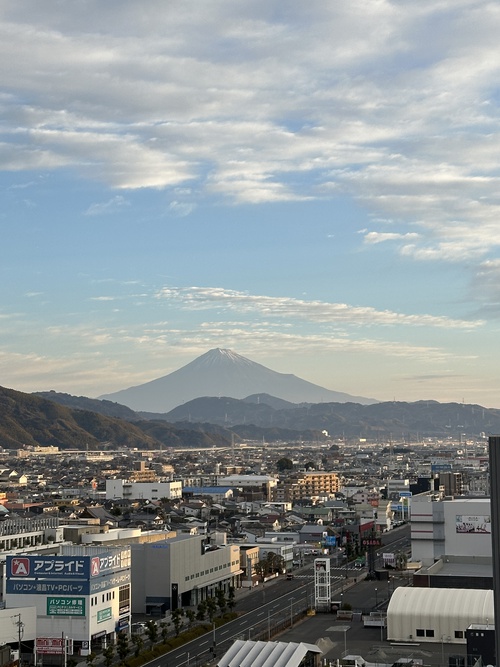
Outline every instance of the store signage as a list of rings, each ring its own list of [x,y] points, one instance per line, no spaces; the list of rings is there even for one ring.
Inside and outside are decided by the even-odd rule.
[[[46,606],[46,614],[49,616],[85,616],[85,598],[71,597],[47,597]]]
[[[97,612],[97,623],[99,623],[103,622],[112,618],[112,610],[111,608],[107,608]]]
[[[361,542],[363,546],[373,546],[380,547],[381,545],[381,540],[378,538],[364,538]]]

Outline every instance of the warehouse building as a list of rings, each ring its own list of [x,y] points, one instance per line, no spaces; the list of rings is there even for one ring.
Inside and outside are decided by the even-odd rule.
[[[395,642],[427,642],[431,643],[442,642],[448,644],[466,644],[466,632],[470,625],[483,625],[488,626],[494,620],[493,590],[421,588],[399,587],[393,592],[387,612],[387,640]]]

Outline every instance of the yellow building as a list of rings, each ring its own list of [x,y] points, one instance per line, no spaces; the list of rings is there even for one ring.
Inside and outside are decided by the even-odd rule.
[[[274,500],[278,502],[292,502],[296,500],[316,497],[321,496],[329,496],[334,494],[339,491],[340,482],[337,474],[332,472],[309,472],[307,473],[297,473],[290,476],[275,488],[275,496]]]

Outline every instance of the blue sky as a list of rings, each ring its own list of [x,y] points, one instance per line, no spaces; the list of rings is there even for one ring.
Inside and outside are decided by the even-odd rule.
[[[500,312],[500,203],[499,158],[500,4],[477,0],[350,0],[346,2],[250,0],[142,0],[20,0],[0,7],[0,190],[2,194],[0,260],[0,384],[24,391],[52,389],[95,397],[165,375],[214,347],[228,348],[280,372],[292,373],[328,388],[379,399],[459,401],[500,408],[499,316]]]

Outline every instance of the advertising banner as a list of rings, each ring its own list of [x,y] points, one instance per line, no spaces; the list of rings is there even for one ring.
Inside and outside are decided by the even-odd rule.
[[[47,597],[46,614],[49,616],[53,615],[58,616],[85,616],[85,598],[71,597]]]
[[[481,534],[491,534],[491,517],[488,515],[478,515],[474,516],[462,515],[456,515],[456,533]]]
[[[97,623],[100,623],[104,621],[108,620],[112,618],[112,611],[111,607],[104,609],[97,612]]]
[[[130,567],[130,551],[121,549],[93,556],[64,556],[54,555],[22,556],[7,556],[7,579],[79,579],[86,580],[99,577],[123,570]]]
[[[90,561],[89,557],[56,556],[52,555],[50,556],[7,556],[7,578],[36,579],[63,579],[85,579],[89,577],[90,571]]]
[[[104,591],[122,585],[129,584],[131,580],[130,570],[106,577],[84,581],[62,580],[53,580],[9,579],[6,582],[6,593],[13,594],[76,595],[90,595]]]
[[[58,637],[56,638],[36,638],[36,653],[40,655],[45,654],[62,655],[64,643],[66,643],[66,654],[73,654],[73,639]]]

